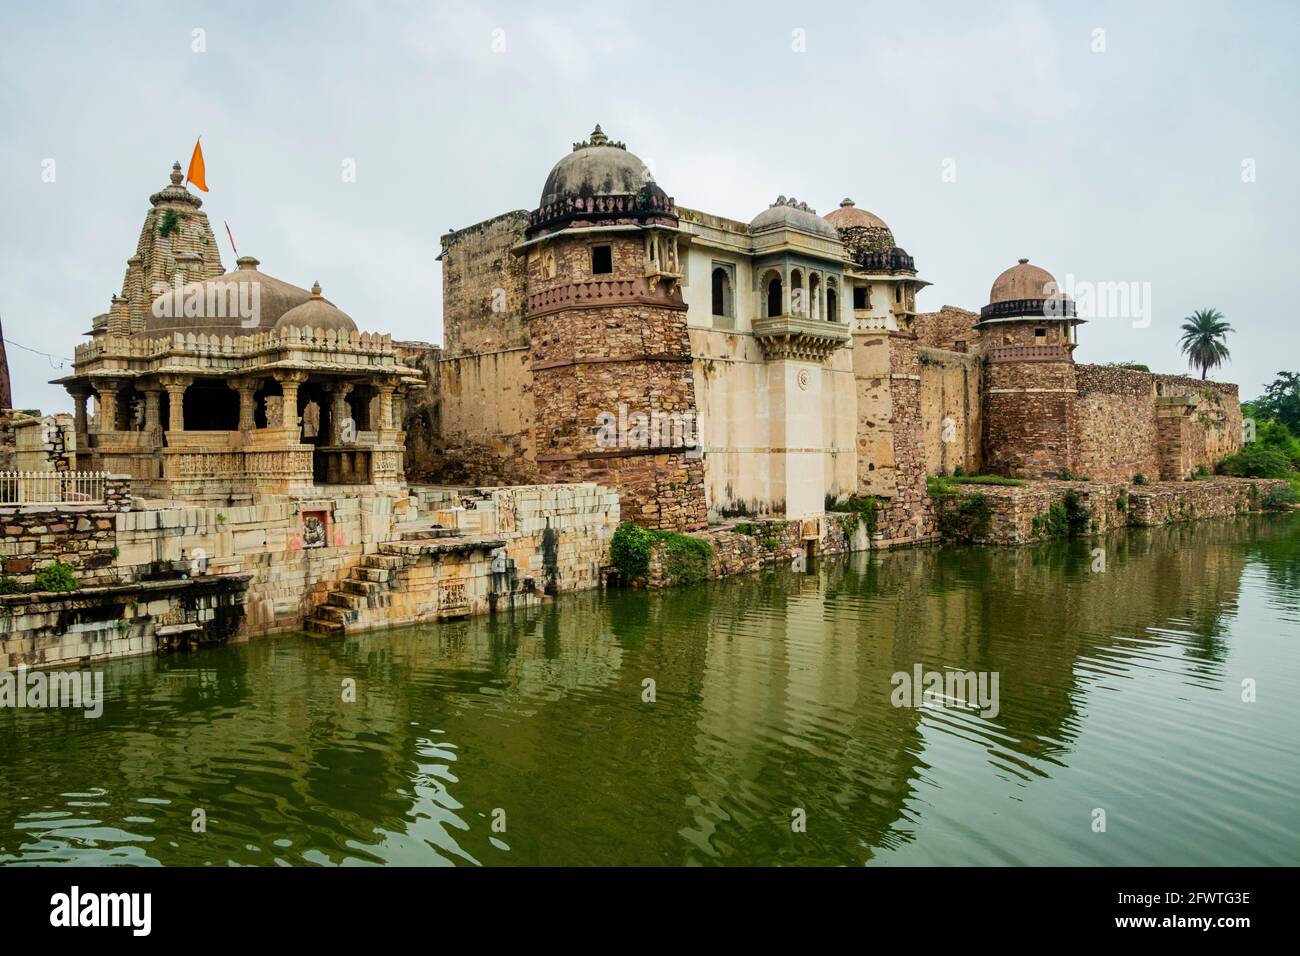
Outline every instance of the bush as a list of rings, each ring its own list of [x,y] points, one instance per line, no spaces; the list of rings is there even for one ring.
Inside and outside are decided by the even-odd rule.
[[[986,497],[981,494],[975,494],[961,499],[950,508],[944,510],[939,518],[940,529],[944,537],[961,542],[970,542],[987,535],[991,521],[992,509]]]
[[[79,585],[78,579],[70,566],[57,561],[38,570],[34,578],[34,590],[40,592],[66,592],[76,590]]]
[[[1253,443],[1242,447],[1238,452],[1220,460],[1216,470],[1221,474],[1238,477],[1273,478],[1281,478],[1288,477],[1291,471],[1290,462],[1284,453],[1278,449],[1257,443]]]
[[[1133,476],[1132,484],[1137,485],[1143,485],[1147,484],[1147,477],[1142,473],[1138,473]]]
[[[648,573],[649,560],[654,541],[651,532],[630,522],[623,522],[616,530],[611,540],[611,561],[628,584]]]
[[[1091,514],[1089,509],[1084,505],[1075,490],[1071,489],[1066,492],[1064,500],[1064,509],[1067,533],[1073,537],[1085,534],[1091,528]]]
[[[644,529],[630,522],[624,522],[615,532],[611,540],[611,561],[628,584],[648,574],[651,554],[657,545],[664,543],[664,571],[673,584],[693,584],[707,579],[712,552],[711,546],[704,540],[672,531]]]
[[[953,495],[955,492],[948,479],[941,476],[927,476],[927,492],[932,497],[945,497]]]
[[[1293,486],[1288,485],[1274,487],[1265,495],[1262,505],[1265,510],[1289,510],[1300,501],[1300,495]]]
[[[1127,488],[1121,488],[1117,496],[1116,503],[1116,508],[1118,512],[1123,513],[1127,512],[1128,496]]]
[[[650,532],[657,541],[665,541],[664,570],[674,585],[690,585],[699,583],[707,579],[712,552],[711,546],[705,540],[674,532]]]
[[[850,516],[852,520],[847,519],[841,522],[841,526],[846,534],[851,534],[857,527],[859,522],[864,523],[869,535],[874,534],[877,526],[877,510],[879,502],[875,497],[852,495],[842,502],[836,502],[830,510]]]
[[[14,594],[21,593],[21,588],[16,579],[8,576],[2,576],[0,579],[0,594]]]
[[[1210,470],[1203,464],[1199,464],[1193,473],[1193,479],[1200,480],[1210,477]]]

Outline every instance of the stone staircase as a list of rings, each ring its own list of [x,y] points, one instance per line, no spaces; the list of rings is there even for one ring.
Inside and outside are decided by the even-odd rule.
[[[357,623],[363,611],[384,607],[389,590],[397,573],[407,562],[407,557],[381,552],[364,555],[360,564],[352,569],[348,577],[330,592],[325,603],[317,606],[312,614],[305,619],[306,630],[325,635],[339,635],[345,633],[349,624]]]

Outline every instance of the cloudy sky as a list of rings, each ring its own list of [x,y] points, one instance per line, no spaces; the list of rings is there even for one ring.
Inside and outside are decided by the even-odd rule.
[[[234,264],[221,224],[228,221],[242,253],[257,255],[265,271],[305,287],[315,280],[362,328],[441,342],[439,235],[511,209],[533,209],[548,169],[597,123],[649,163],[657,180],[680,204],[747,221],[783,193],[825,212],[846,195],[884,218],[930,282],[918,307],[981,306],[996,275],[1023,255],[1081,291],[1103,283],[1132,292],[1128,316],[1096,318],[1081,329],[1079,361],[1143,361],[1159,372],[1185,369],[1176,344],[1180,319],[1198,307],[1218,307],[1235,326],[1232,363],[1219,374],[1252,398],[1279,369],[1299,367],[1295,313],[1300,4],[1282,3],[744,3],[192,3],[52,3],[0,10],[0,306],[17,407],[70,410],[63,390],[46,384],[119,287],[152,193],[202,135],[211,192],[204,197],[229,268]]]

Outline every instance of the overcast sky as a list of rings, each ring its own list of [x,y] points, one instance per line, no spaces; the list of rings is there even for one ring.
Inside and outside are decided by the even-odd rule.
[[[362,327],[404,338],[441,342],[439,235],[509,210],[535,208],[547,171],[597,123],[649,163],[657,180],[681,204],[748,222],[782,193],[826,213],[846,195],[885,219],[932,286],[919,296],[919,309],[983,306],[994,277],[1022,256],[1075,283],[1149,283],[1151,317],[1097,318],[1080,329],[1080,362],[1140,361],[1159,371],[1182,371],[1177,325],[1195,307],[1217,307],[1234,326],[1231,363],[1217,377],[1241,383],[1243,398],[1254,397],[1279,369],[1297,369],[1296,254],[1300,95],[1300,3],[651,3],[170,3],[6,4],[0,12],[0,303],[16,406],[70,411],[67,394],[45,382],[70,371],[20,345],[65,358],[120,286],[152,193],[202,135],[210,190],[203,198],[229,269],[235,261],[221,223],[228,221],[242,253],[258,256],[264,271],[305,287],[314,281]],[[355,161],[356,182],[343,181],[346,160]],[[41,181],[51,158],[56,180]]]

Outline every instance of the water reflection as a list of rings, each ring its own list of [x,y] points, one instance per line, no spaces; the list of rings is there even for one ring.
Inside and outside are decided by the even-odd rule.
[[[181,657],[117,662],[107,667],[105,713],[95,722],[64,712],[0,712],[0,862],[44,863],[529,865],[533,864],[1296,863],[1297,695],[1300,691],[1300,517],[1204,523],[1107,537],[1105,573],[1092,572],[1091,542],[1063,542],[1032,549],[924,549],[822,562],[808,574],[776,572],[673,593],[579,594],[532,612],[325,641],[293,636]],[[968,709],[906,709],[890,706],[891,675],[917,665],[1000,673],[1000,708],[990,719]],[[1259,702],[1241,703],[1241,681],[1259,681]],[[1107,809],[1108,832],[1092,833],[1091,812]],[[791,832],[794,810],[806,812],[807,832]],[[207,833],[193,832],[194,810],[206,813]],[[356,681],[356,703],[342,701],[348,680]]]

